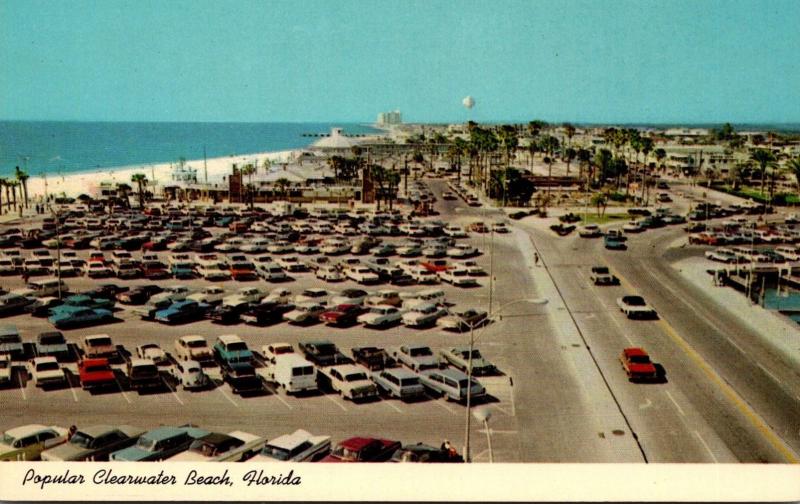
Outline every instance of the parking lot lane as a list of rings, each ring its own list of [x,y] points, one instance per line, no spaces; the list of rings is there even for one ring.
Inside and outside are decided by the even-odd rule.
[[[341,410],[346,412],[349,410],[342,403],[342,401],[338,395],[326,393],[322,395],[328,400],[332,402],[338,406]]]
[[[220,385],[216,387],[216,389],[227,401],[234,405],[234,407],[238,408],[240,407],[238,402],[236,401],[224,390],[225,386],[224,385]]]

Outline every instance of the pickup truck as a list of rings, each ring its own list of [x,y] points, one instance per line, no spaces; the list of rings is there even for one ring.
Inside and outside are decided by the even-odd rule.
[[[104,358],[85,358],[79,362],[78,369],[79,379],[82,389],[87,390],[92,390],[112,386],[117,386],[116,378],[113,370],[110,365],[108,360]]]
[[[651,361],[647,352],[641,348],[625,348],[620,356],[620,361],[630,381],[640,381],[653,380],[657,378],[657,369]]]
[[[395,366],[396,364],[393,358],[389,356],[385,350],[377,347],[368,346],[366,347],[355,347],[351,350],[355,362],[365,367],[371,371],[380,370],[386,368]]]
[[[262,392],[264,388],[262,380],[258,375],[252,362],[248,360],[241,360],[237,361],[226,361],[222,362],[221,367],[223,381],[229,384],[234,394],[256,394]]]
[[[340,442],[333,450],[330,454],[321,460],[323,462],[382,462],[388,460],[396,450],[401,449],[401,442],[377,438],[353,437]]]
[[[159,389],[165,386],[155,362],[151,359],[137,358],[127,359],[126,366],[126,372],[129,388],[138,391]]]
[[[304,341],[299,343],[298,347],[305,357],[318,367],[328,366],[342,364],[349,364],[353,363],[352,359],[346,357],[343,353],[339,351],[335,344],[327,340],[316,340],[312,341]]]
[[[369,400],[378,396],[378,391],[376,385],[370,380],[366,370],[358,366],[350,364],[321,368],[317,374],[317,379],[321,387],[330,389],[338,393],[345,399],[349,399],[353,401],[362,400]]]
[[[403,345],[389,350],[390,355],[396,360],[410,369],[415,372],[439,368],[439,362],[429,346],[422,345]]]
[[[238,335],[220,335],[214,345],[213,350],[215,356],[221,363],[245,361],[248,362],[253,359],[253,354],[244,341]]]
[[[99,334],[97,335],[90,335],[83,338],[81,345],[85,358],[101,358],[114,359],[119,358],[119,352],[111,337],[105,334]]]

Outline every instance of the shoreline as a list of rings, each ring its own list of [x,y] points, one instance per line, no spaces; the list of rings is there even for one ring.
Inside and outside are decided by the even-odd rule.
[[[36,175],[31,175],[28,181],[28,193],[31,200],[43,197],[46,191],[48,195],[65,195],[69,197],[75,197],[82,193],[90,193],[97,190],[101,182],[111,182],[126,183],[135,189],[130,177],[136,173],[144,173],[147,177],[149,185],[161,185],[171,181],[171,169],[177,162],[167,162],[96,168],[79,171],[73,171],[60,175],[52,173]],[[253,162],[260,168],[267,158],[271,163],[288,162],[291,158],[310,147],[243,154],[203,159],[185,160],[185,166],[196,169],[199,182],[204,180],[204,163],[207,167],[209,183],[220,183],[226,175],[231,173],[232,164],[245,164]]]

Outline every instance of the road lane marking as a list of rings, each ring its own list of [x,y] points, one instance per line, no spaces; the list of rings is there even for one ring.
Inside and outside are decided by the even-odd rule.
[[[505,409],[501,407],[497,404],[495,403],[491,403],[490,406],[495,409],[499,411],[508,416],[513,416],[510,412]]]
[[[670,393],[669,391],[665,391],[666,394],[675,406],[680,414],[685,417],[685,414],[683,410],[677,402]]]
[[[224,397],[231,403],[236,407],[239,408],[239,404],[235,401],[223,390],[222,386],[218,386],[217,388]]]
[[[266,389],[270,391],[272,394],[274,396],[283,404],[290,410],[293,410],[293,407],[279,394],[277,390],[274,389],[270,386],[265,383],[264,385]]]
[[[726,337],[726,338],[740,353],[745,354],[746,352],[731,338],[727,336]]]
[[[443,408],[447,411],[454,415],[458,414],[452,409],[437,398],[428,395],[429,399],[435,404]]]
[[[78,399],[77,395],[73,387],[70,384],[69,388],[72,394],[73,398],[75,402],[79,402]]]
[[[497,430],[490,428],[489,431],[490,435],[497,434],[506,434],[511,435],[518,434],[518,430]],[[480,433],[486,434],[486,430],[487,429],[483,428],[478,430],[479,434]]]
[[[115,382],[118,386],[118,388],[120,392],[125,399],[129,404],[132,404],[132,402],[123,389],[123,388],[119,381],[115,377]]]
[[[695,430],[694,433],[696,436],[700,441],[704,447],[715,463],[718,463],[718,460],[706,442],[703,438],[698,431]]]
[[[764,366],[760,363],[757,363],[757,366],[775,381],[780,384],[782,384],[782,381],[775,375],[771,372]]]
[[[646,398],[646,402],[639,405],[638,408],[641,410],[643,410],[651,407],[653,403],[652,402],[649,398]]]
[[[25,385],[20,377],[19,383],[20,385],[20,390],[23,396],[23,400],[27,400],[27,396],[25,390]]]
[[[177,394],[176,390],[177,386],[174,388],[168,383],[162,379],[163,382],[167,387],[170,391],[174,398],[182,405],[184,405],[184,403]]]
[[[711,366],[688,342],[681,337],[663,317],[659,316],[657,323],[670,337],[687,354],[712,382],[716,384],[727,398],[739,409],[756,429],[761,432],[768,442],[781,453],[788,462],[798,464],[800,460],[790,447],[780,438],[774,432],[766,423]],[[632,286],[622,275],[618,273],[618,278],[627,285]]]
[[[324,394],[324,397],[335,404],[344,411],[348,411],[347,408],[338,401],[332,397],[331,396],[330,394]]]
[[[395,405],[390,401],[382,400],[381,402],[386,404],[399,413],[404,413],[404,411]]]

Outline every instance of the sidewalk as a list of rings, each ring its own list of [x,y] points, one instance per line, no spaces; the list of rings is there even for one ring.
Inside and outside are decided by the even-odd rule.
[[[794,365],[800,367],[800,325],[775,311],[765,309],[758,305],[754,305],[743,295],[732,288],[713,286],[712,276],[706,273],[706,269],[712,269],[716,266],[703,258],[694,257],[682,260],[673,264],[674,268],[689,282],[695,285],[719,304],[727,308],[732,315],[738,318],[741,322],[749,327],[765,341],[783,355],[790,359]]]

